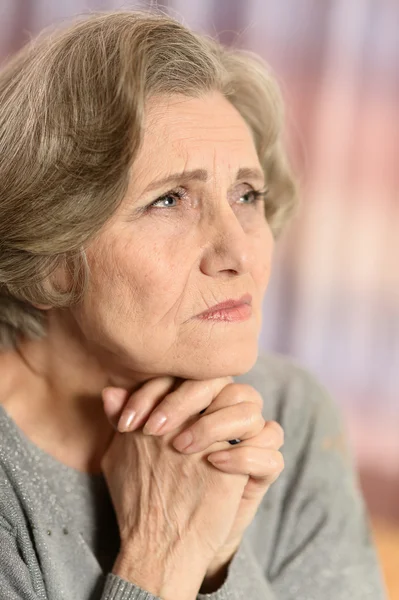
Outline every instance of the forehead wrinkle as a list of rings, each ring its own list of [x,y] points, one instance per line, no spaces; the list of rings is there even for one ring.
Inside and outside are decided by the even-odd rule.
[[[173,129],[171,133],[180,133],[182,125],[184,126],[186,135],[183,137],[179,137],[179,139],[197,139],[197,131],[201,132],[201,139],[205,139],[212,140],[217,139],[219,134],[224,135],[220,139],[220,141],[233,142],[240,142],[240,143],[252,140],[252,136],[251,131],[244,120],[242,124],[232,125],[220,125],[215,123],[211,125],[202,123],[194,124],[190,121],[185,124],[183,119],[176,119],[176,129]],[[169,122],[165,122],[166,127],[162,128],[166,130],[170,129],[169,125],[171,124],[169,119]],[[228,132],[228,136],[226,137],[226,132]],[[209,131],[209,136],[207,135]]]
[[[200,145],[204,143],[220,143],[224,144],[229,145],[229,147],[233,146],[238,148],[244,144],[246,144],[246,140],[238,138],[231,139],[223,138],[201,137],[201,140],[196,136],[188,136],[184,137],[181,137],[170,142],[172,146],[177,146],[188,143],[196,145]]]
[[[198,123],[198,124],[193,123],[190,121],[184,124],[184,119],[176,119],[175,124],[181,126],[182,124],[186,127],[187,131],[192,131],[197,132],[198,130],[202,132],[206,129],[213,132],[228,132],[237,135],[237,131],[240,137],[244,137],[240,133],[250,133],[250,130],[244,121],[242,124],[232,125],[222,125],[215,123],[211,125]]]
[[[148,133],[148,137],[146,141],[150,141],[153,136],[157,143],[161,137],[164,146],[166,140],[169,144],[173,145],[184,143],[193,143],[219,142],[229,144],[245,144],[249,142],[253,145],[253,138],[249,129],[246,123],[234,125],[215,125],[209,126],[200,123],[194,124],[190,121],[185,122],[185,119],[179,118],[169,118],[164,114],[162,118],[154,123],[155,129],[151,127]],[[198,132],[202,135],[198,138]],[[184,126],[184,132],[181,131]]]
[[[237,157],[238,168],[243,164],[247,166],[250,161],[248,158],[248,148],[246,144],[247,140],[239,139],[224,139],[222,140],[202,139],[186,137],[182,137],[173,141],[172,146],[178,154],[185,156],[185,166],[191,161],[195,163],[191,166],[193,170],[202,168],[206,168],[206,157],[209,150],[213,151],[214,156],[212,162],[215,168],[217,161],[216,157],[218,153],[222,155],[219,164],[225,163],[227,158],[231,164],[231,159],[233,154],[243,151],[246,157]],[[251,139],[251,145],[250,150],[253,155],[254,163],[259,165],[259,158]],[[193,148],[202,155],[201,160],[197,162],[192,152]],[[206,149],[207,153],[204,152],[204,144],[211,143],[212,147]],[[226,152],[226,144],[229,150]],[[219,142],[223,143],[220,146]]]
[[[239,122],[233,118],[233,124],[204,124],[197,120],[193,123],[191,119],[196,117],[196,110],[169,114],[168,105],[161,111],[162,105],[153,107],[147,115],[147,124],[141,152],[133,167],[134,180],[140,180],[144,187],[148,182],[163,178],[169,174],[199,168],[208,170],[211,181],[216,178],[227,161],[231,180],[232,163],[237,163],[237,168],[248,163],[248,151],[252,154],[257,164],[259,160],[249,126],[241,117]],[[209,151],[213,151],[212,163],[209,163]],[[222,160],[218,163],[217,159],[218,155]],[[213,115],[209,114],[211,123]]]

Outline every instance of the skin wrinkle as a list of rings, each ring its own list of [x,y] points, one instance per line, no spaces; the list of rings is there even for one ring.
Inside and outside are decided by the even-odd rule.
[[[247,373],[256,361],[262,314],[262,302],[268,281],[274,241],[269,225],[264,217],[262,200],[254,206],[241,201],[240,195],[258,187],[259,181],[234,184],[239,168],[261,169],[252,134],[244,119],[222,94],[212,92],[200,98],[155,98],[146,104],[144,136],[131,170],[126,195],[111,218],[86,248],[91,277],[83,301],[63,311],[50,309],[47,337],[39,341],[26,343],[23,349],[32,364],[43,363],[39,385],[36,379],[28,386],[30,395],[18,383],[20,375],[16,375],[13,401],[20,407],[13,412],[21,416],[28,401],[32,408],[30,422],[19,423],[27,434],[40,430],[64,431],[65,447],[55,450],[46,446],[46,435],[35,443],[67,463],[86,471],[89,454],[99,455],[111,431],[102,410],[101,391],[107,385],[123,386],[131,392],[153,377],[167,375],[184,379],[202,380]],[[178,172],[204,169],[210,175],[207,182],[188,182],[186,198],[171,208],[144,208],[169,189],[143,196],[143,190],[156,179]],[[245,322],[227,323],[194,319],[195,315],[228,298],[237,298],[248,291],[252,296],[253,316]],[[82,389],[99,402],[96,418],[82,419],[78,428],[76,413],[82,410]],[[82,440],[89,440],[84,448]]]
[[[169,516],[167,508],[168,501],[164,497],[163,492],[164,484],[159,485],[158,476],[156,469],[157,461],[151,461],[151,457],[148,456],[149,463],[152,467],[152,475],[149,480],[156,488],[157,492],[156,496],[159,498],[163,511],[164,521],[170,526],[172,532],[173,530],[173,520]],[[160,477],[161,481],[163,481],[163,475],[161,472]],[[151,497],[155,498],[155,495],[151,494]]]

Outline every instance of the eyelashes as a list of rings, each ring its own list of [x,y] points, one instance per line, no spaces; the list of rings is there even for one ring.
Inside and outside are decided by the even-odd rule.
[[[154,201],[148,205],[147,209],[156,208],[156,205],[165,201],[168,199],[182,200],[183,199],[187,196],[186,192],[183,190],[171,190]],[[162,208],[170,208],[166,206],[165,206]]]
[[[266,190],[260,191],[262,190],[256,191],[258,190],[251,190],[245,194],[242,195],[242,197],[247,195],[249,194],[253,194],[255,200],[260,199],[265,200],[268,195],[269,191],[267,188]]]
[[[161,196],[147,206],[146,210],[158,209],[159,208],[163,209],[170,208],[177,208],[177,205],[171,206],[172,205],[167,206],[167,205],[162,206],[162,203],[171,200],[179,201],[187,199],[187,192],[182,189],[174,189]],[[268,195],[269,191],[268,189],[264,190],[258,190],[250,189],[245,192],[239,195],[239,199],[245,198],[252,197],[252,202],[246,203],[242,203],[242,205],[254,206],[258,200],[265,201]]]

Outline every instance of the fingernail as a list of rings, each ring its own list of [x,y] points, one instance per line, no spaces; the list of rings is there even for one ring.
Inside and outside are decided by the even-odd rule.
[[[182,451],[188,449],[188,447],[192,444],[193,440],[193,435],[190,431],[186,431],[181,434],[174,440],[173,445],[178,451]]]
[[[124,412],[123,413],[120,418],[118,424],[118,429],[120,432],[124,432],[128,431],[132,424],[135,416],[136,415],[136,411],[132,410],[128,410]]]
[[[167,421],[167,417],[162,413],[158,412],[151,415],[147,421],[143,429],[143,433],[146,435],[153,435],[159,433],[161,429]]]
[[[230,455],[228,451],[223,451],[213,454],[209,455],[207,459],[213,464],[220,464],[228,462],[230,459]]]

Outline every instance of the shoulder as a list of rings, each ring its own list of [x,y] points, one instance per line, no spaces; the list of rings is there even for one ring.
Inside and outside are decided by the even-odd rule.
[[[2,405],[0,405],[0,528],[11,530],[15,533],[25,529],[28,517],[29,507],[32,499],[38,492],[37,483],[32,465],[27,459],[22,445],[19,440],[13,425]]]
[[[246,383],[257,389],[264,399],[264,408],[265,416],[279,420],[283,419],[287,424],[312,419],[319,413],[328,412],[338,413],[336,407],[324,386],[308,371],[290,358],[275,354],[260,354],[253,368],[247,373],[233,378],[238,383]]]
[[[15,516],[22,517],[22,511],[18,501],[17,496],[9,477],[6,469],[0,463],[0,529],[6,530],[16,536]]]

